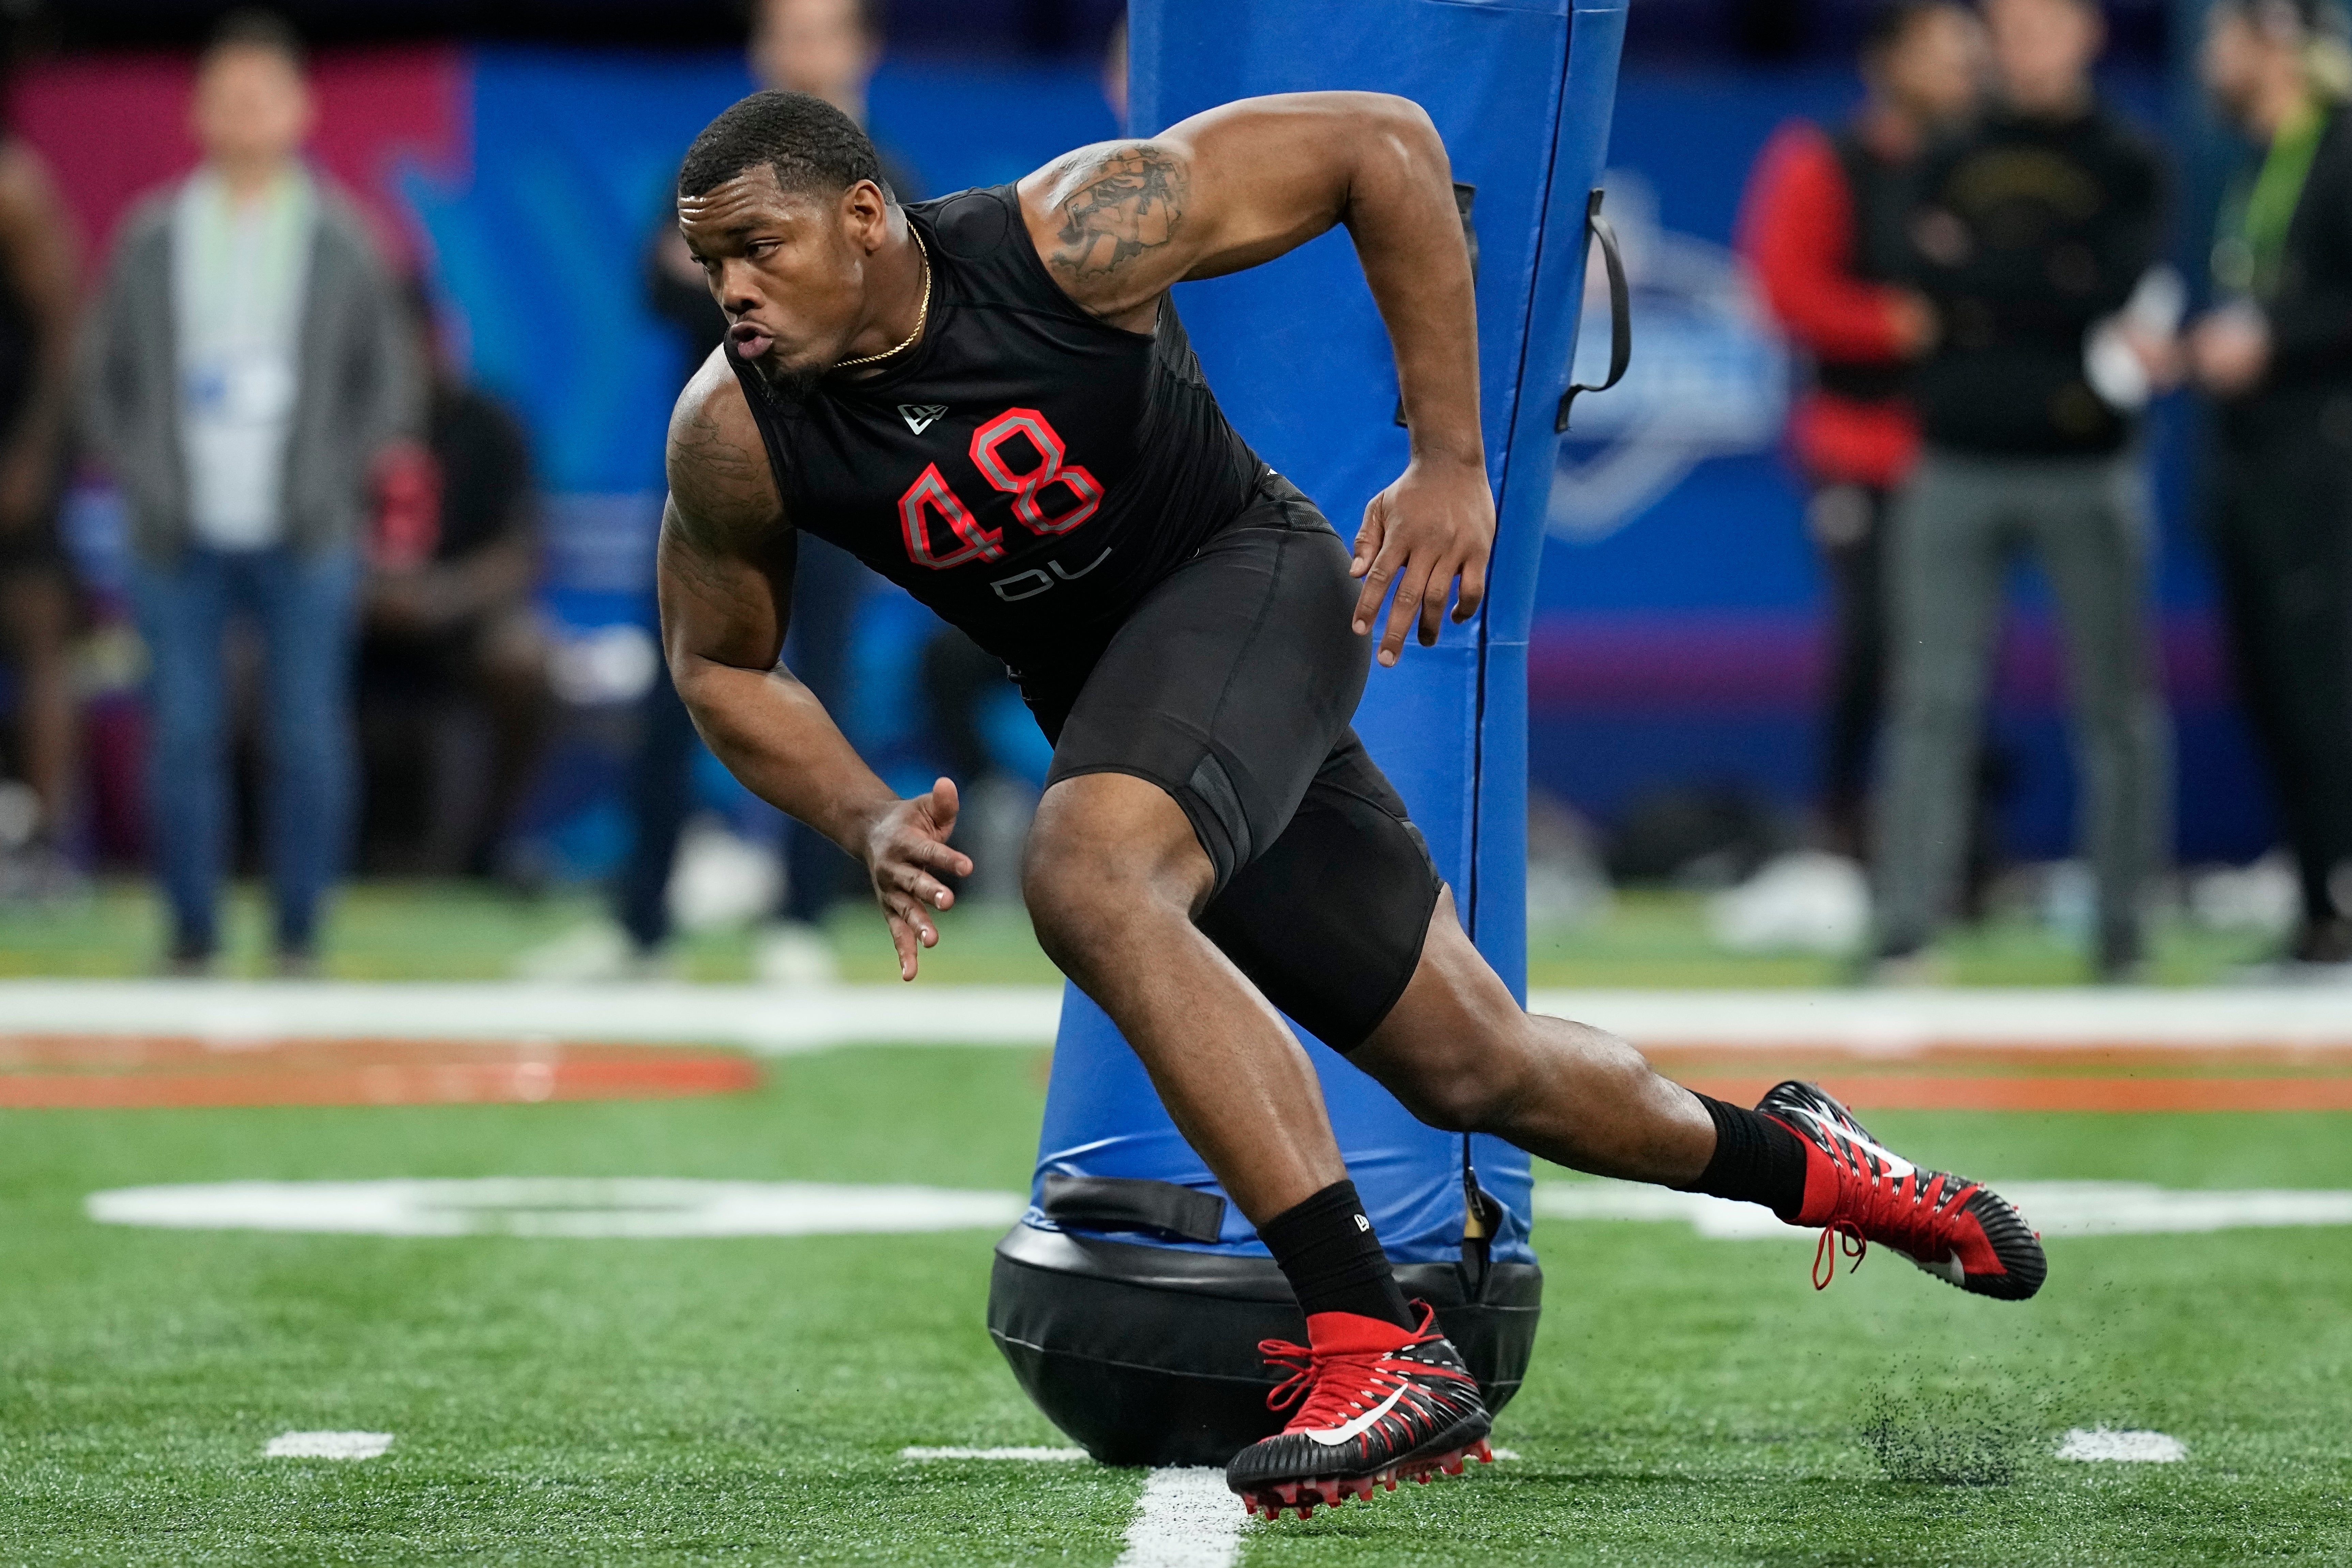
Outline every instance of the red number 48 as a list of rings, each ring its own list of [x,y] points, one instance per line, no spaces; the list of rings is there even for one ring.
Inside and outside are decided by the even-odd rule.
[[[1104,488],[1085,467],[1065,463],[1066,445],[1045,415],[1034,409],[1011,408],[977,428],[968,449],[971,462],[995,489],[1013,496],[1013,513],[1026,529],[1043,537],[1067,533],[1097,513]],[[898,499],[905,544],[911,561],[941,571],[973,561],[995,562],[1004,556],[1002,531],[984,528],[955,494],[934,462]],[[1003,447],[1015,435],[1025,437],[1037,459],[1025,472],[1015,472]],[[933,518],[944,523],[958,543],[943,553],[934,546],[932,531]],[[1057,485],[1067,492],[1068,501],[1059,512],[1048,512],[1045,493]]]

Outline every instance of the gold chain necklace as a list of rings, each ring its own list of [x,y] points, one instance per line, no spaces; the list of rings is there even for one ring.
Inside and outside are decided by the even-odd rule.
[[[832,367],[835,371],[874,363],[893,357],[912,346],[921,337],[927,320],[929,304],[931,293],[931,275],[927,250],[918,231],[909,224],[908,232],[915,239],[923,268],[923,289],[917,321],[908,335],[894,346],[878,353],[838,362]]]

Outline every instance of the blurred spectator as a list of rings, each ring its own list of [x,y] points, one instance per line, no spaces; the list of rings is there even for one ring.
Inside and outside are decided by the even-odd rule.
[[[1114,23],[1105,45],[1100,80],[1103,94],[1122,133],[1127,131],[1129,104],[1129,47],[1128,21],[1123,10]]]
[[[279,20],[242,12],[225,21],[199,63],[192,123],[205,162],[184,184],[150,198],[124,222],[85,337],[83,410],[91,442],[126,496],[137,559],[135,606],[151,660],[151,809],[155,849],[173,919],[171,963],[186,973],[208,970],[217,946],[215,900],[228,828],[225,633],[239,611],[257,622],[268,744],[268,842],[280,971],[309,969],[320,905],[344,855],[352,769],[348,689],[362,533],[377,460],[415,428],[418,388],[398,298],[356,210],[299,157],[313,117],[299,42]]]
[[[2217,307],[2198,323],[2186,342],[2194,378],[2221,403],[2211,524],[2242,695],[2268,763],[2301,882],[2302,924],[2291,952],[2296,961],[2352,963],[2352,123],[2343,12],[2313,0],[2219,0],[2209,15],[2201,72],[2218,104],[2261,152],[2224,201],[2211,260]]]
[[[494,396],[464,382],[442,344],[422,289],[409,300],[417,353],[429,368],[425,447],[386,474],[384,502],[363,594],[358,687],[371,784],[390,784],[401,761],[425,763],[424,789],[370,788],[365,816],[372,827],[384,824],[403,801],[422,804],[422,844],[403,858],[403,870],[489,875],[543,747],[553,706],[548,676],[549,641],[531,597],[539,568],[538,519],[528,438],[520,422]]]
[[[667,893],[693,796],[690,765],[697,737],[665,668],[646,700],[627,792],[635,837],[614,895],[620,931],[577,932],[529,961],[534,973],[589,977],[652,965],[670,931]],[[868,86],[885,43],[882,0],[757,0],[746,57],[761,87],[813,93],[866,126]],[[805,533],[799,536],[785,665],[831,712],[846,711],[851,640],[858,607],[870,583],[866,569],[846,552]],[[833,979],[837,966],[821,921],[852,879],[856,864],[827,840],[798,822],[784,823],[785,894],[777,917],[754,934],[754,966],[761,978],[782,984],[820,984]],[[727,322],[677,230],[675,208],[666,201],[647,243],[647,294],[654,311],[677,327],[683,350],[681,382],[719,347]],[[885,180],[900,201],[920,199],[918,177],[877,138]]]
[[[988,737],[988,709],[992,700],[1019,693],[1005,666],[956,627],[941,626],[923,647],[919,669],[923,713],[939,763],[960,784],[961,804],[955,842],[975,858],[973,877],[950,879],[961,899],[1011,905],[1020,902],[1019,870],[1037,797],[1034,786],[1003,763]],[[1129,118],[1129,28],[1123,12],[1115,21],[1105,41],[1098,84],[1117,124],[1124,131]]]
[[[2124,310],[2158,258],[2161,173],[2152,151],[2097,102],[2089,74],[2105,34],[2095,0],[1986,0],[1999,100],[1984,124],[1927,161],[1912,229],[1917,281],[1937,307],[1942,340],[1914,381],[1927,449],[1895,510],[1889,567],[1893,725],[1878,822],[1876,942],[1882,978],[1905,978],[1945,917],[1962,853],[1968,784],[1977,751],[2010,557],[2031,549],[2051,582],[2066,634],[2089,848],[2099,892],[2095,969],[2104,979],[2127,976],[2143,960],[2142,900],[2164,841],[2168,737],[2143,605],[2148,518],[2127,409],[2093,387],[2085,346]],[[2144,395],[2162,355],[2137,337]]]
[[[70,829],[77,755],[77,721],[68,656],[79,600],[59,532],[79,268],[72,226],[40,157],[12,135],[0,142],[0,651],[15,668],[16,765],[24,779],[0,828],[0,896],[45,899],[70,889],[78,879],[58,841]]]
[[[1832,665],[1822,771],[1822,808],[1827,848],[1855,860],[1864,854],[1869,771],[1884,689],[1883,544],[1888,503],[1918,456],[1918,422],[1905,394],[1911,363],[1933,347],[1937,321],[1929,302],[1902,282],[1909,258],[1906,232],[1920,157],[1932,139],[1960,125],[1978,105],[1983,72],[1981,30],[1973,14],[1954,0],[1896,0],[1875,16],[1859,62],[1867,95],[1854,119],[1832,134],[1803,121],[1781,128],[1760,154],[1744,199],[1738,239],[1771,310],[1787,334],[1811,357],[1812,379],[1790,417],[1790,442],[1811,490],[1807,522],[1829,578],[1832,617]]]

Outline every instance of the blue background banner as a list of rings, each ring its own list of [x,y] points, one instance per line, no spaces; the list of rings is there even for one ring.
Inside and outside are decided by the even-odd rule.
[[[1649,68],[1629,68],[1619,89],[1607,186],[1636,285],[1636,357],[1623,386],[1580,402],[1577,433],[1561,447],[1529,626],[1528,759],[1535,783],[1606,826],[1651,792],[1701,783],[1745,789],[1793,818],[1807,807],[1814,770],[1814,702],[1823,666],[1822,588],[1801,524],[1801,494],[1778,447],[1791,363],[1757,311],[1727,247],[1748,166],[1773,127],[1792,115],[1835,120],[1856,92],[1843,69]],[[455,311],[477,374],[523,410],[535,434],[550,501],[551,607],[575,629],[647,617],[646,571],[659,502],[661,431],[684,369],[675,344],[642,304],[642,239],[660,216],[676,156],[707,118],[751,85],[732,55],[625,58],[570,50],[495,48],[470,56],[465,160],[402,175],[399,189],[422,221],[436,289]],[[2179,850],[2188,859],[2250,858],[2271,840],[2263,792],[2230,701],[2201,550],[2189,519],[2186,409],[2164,406],[2152,424],[2161,531],[2156,591],[2179,738]],[[872,94],[877,133],[936,192],[1006,180],[1118,127],[1090,65],[929,63],[886,66]],[[2058,641],[2039,587],[2022,574],[2002,668],[1996,731],[2012,761],[2007,847],[2025,858],[2067,853],[2073,813]],[[861,628],[855,732],[896,779],[929,776],[911,712],[912,649],[930,626],[926,613],[878,584]],[[1298,409],[1345,404],[1365,475],[1402,442],[1382,421],[1394,387],[1377,342],[1309,345],[1271,321],[1263,345],[1302,381],[1353,378],[1298,400]],[[2145,70],[2112,79],[2110,93],[2144,125],[2162,122],[2160,79]],[[1007,763],[1037,777],[1045,752],[1009,705],[992,730]],[[1249,433],[1280,466],[1310,435],[1273,416]],[[1370,485],[1358,476],[1318,496],[1345,531]],[[1287,264],[1304,279],[1344,270],[1344,246],[1332,240]],[[1217,311],[1215,285],[1188,290],[1187,312]],[[1513,237],[1484,231],[1491,254],[1507,256]],[[1460,163],[1475,171],[1483,149],[1464,145]]]

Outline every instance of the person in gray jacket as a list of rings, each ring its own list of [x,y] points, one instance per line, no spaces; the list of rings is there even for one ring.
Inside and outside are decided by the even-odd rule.
[[[415,438],[421,393],[396,289],[354,208],[300,160],[312,113],[299,40],[280,20],[250,12],[226,20],[200,61],[192,123],[205,159],[186,181],[148,198],[121,228],[82,344],[80,402],[87,437],[125,496],[133,535],[137,618],[149,652],[151,829],[156,863],[173,914],[173,967],[204,973],[217,949],[215,903],[229,822],[224,635],[233,616],[249,616],[260,630],[268,745],[267,841],[281,972],[310,968],[320,904],[339,871],[348,833],[352,770],[348,698],[356,593],[375,465],[391,446]]]

